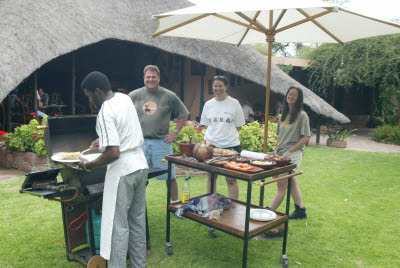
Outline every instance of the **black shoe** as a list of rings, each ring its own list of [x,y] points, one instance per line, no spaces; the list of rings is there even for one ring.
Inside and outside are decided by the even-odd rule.
[[[289,219],[307,219],[306,209],[305,207],[301,208],[297,205],[295,203],[295,210],[289,217]]]

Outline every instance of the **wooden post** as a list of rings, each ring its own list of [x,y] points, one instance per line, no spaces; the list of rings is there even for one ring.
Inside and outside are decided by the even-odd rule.
[[[11,131],[11,106],[12,98],[11,94],[9,94],[6,99],[7,100],[6,105],[7,103],[6,110],[6,132],[10,133]]]
[[[33,99],[33,105],[34,111],[32,111],[36,113],[36,118],[38,121],[38,114],[37,116],[38,106],[38,100],[37,95],[36,93],[38,89],[38,85],[37,80],[38,80],[37,75],[37,71],[35,71],[34,76],[34,82]]]
[[[204,86],[205,82],[204,84],[205,72],[205,66],[206,65],[202,64],[201,71],[201,85],[200,102],[200,118],[201,116],[204,104]]]
[[[75,53],[73,53],[72,56],[72,82],[71,99],[71,114],[74,115],[75,115],[75,91],[76,73],[75,57]]]
[[[180,56],[180,69],[181,67],[180,74],[180,98],[183,103],[184,101],[184,88],[185,70],[185,58],[184,56]]]
[[[269,35],[268,37],[267,35],[268,49],[268,55],[267,76],[267,85],[266,92],[265,113],[265,120],[264,135],[263,152],[266,153],[267,151],[268,130],[269,109],[270,95],[270,88],[271,76],[272,56],[272,44],[274,41],[274,35]]]

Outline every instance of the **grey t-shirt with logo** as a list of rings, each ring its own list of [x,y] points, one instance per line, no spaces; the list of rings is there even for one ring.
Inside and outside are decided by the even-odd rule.
[[[277,134],[279,138],[279,143],[277,147],[277,155],[281,155],[300,140],[304,136],[311,136],[309,121],[307,114],[302,110],[299,115],[293,124],[289,124],[290,118],[289,114],[284,122],[279,119],[277,130]],[[304,145],[299,149],[304,151]]]
[[[169,90],[159,86],[157,90],[153,92],[148,90],[144,87],[135,90],[129,93],[137,112],[141,125],[144,138],[157,138],[161,139],[169,133],[170,119],[178,119],[188,116],[189,112],[181,100],[177,97],[175,93]]]

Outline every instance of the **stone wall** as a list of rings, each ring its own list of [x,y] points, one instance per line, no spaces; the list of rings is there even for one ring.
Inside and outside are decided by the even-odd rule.
[[[36,171],[48,169],[50,168],[50,164],[47,157],[38,157],[35,153],[29,152],[18,152],[6,150],[5,146],[0,146],[0,165],[1,167],[17,169],[26,172]]]

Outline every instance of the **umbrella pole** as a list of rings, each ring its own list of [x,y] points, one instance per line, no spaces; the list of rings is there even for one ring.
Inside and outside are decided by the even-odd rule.
[[[265,113],[265,120],[264,135],[263,152],[266,153],[267,151],[268,129],[269,110],[270,96],[270,89],[271,75],[272,55],[272,44],[274,41],[274,35],[269,35],[267,36],[268,48],[268,55],[267,76],[267,83],[266,92]]]

